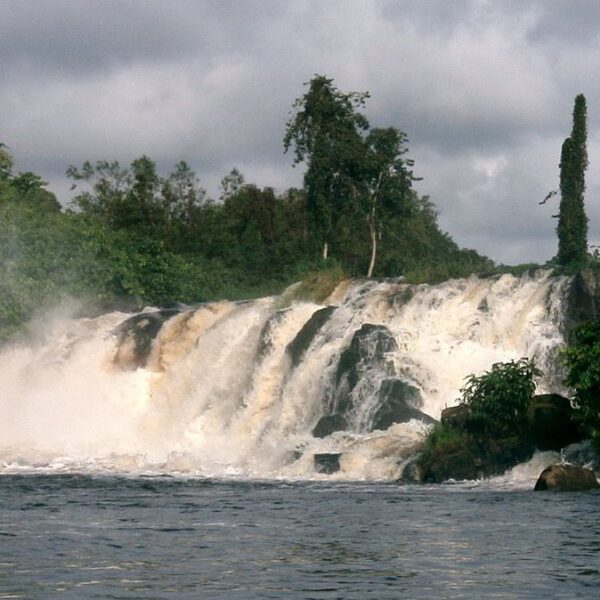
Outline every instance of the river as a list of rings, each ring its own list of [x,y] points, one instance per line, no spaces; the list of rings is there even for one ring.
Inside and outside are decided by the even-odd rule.
[[[51,598],[92,599],[96,598],[315,599],[470,598],[597,598],[600,581],[600,493],[550,493],[501,488],[485,482],[455,485],[404,487],[389,483],[255,481],[157,477],[24,473],[0,475],[0,598],[46,599]]]

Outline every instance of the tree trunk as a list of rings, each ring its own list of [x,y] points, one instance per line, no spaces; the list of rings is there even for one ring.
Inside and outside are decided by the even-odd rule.
[[[324,242],[322,252],[322,260],[327,260],[328,256],[328,242]]]
[[[371,256],[367,274],[367,277],[370,278],[372,277],[376,259],[377,245],[377,241],[375,228],[373,223],[369,221],[369,226],[371,241]]]
[[[379,192],[383,175],[383,171],[381,171],[378,176],[376,184],[370,198],[371,206],[370,213],[367,217],[367,219],[371,241],[371,256],[367,276],[368,278],[372,277],[376,260],[377,246],[377,232],[375,224],[376,222],[376,212]]]
[[[367,278],[371,278],[373,273],[376,259],[377,247],[377,233],[375,225],[375,208],[373,207],[370,217],[368,220],[369,230],[371,241],[371,256],[367,274]]]

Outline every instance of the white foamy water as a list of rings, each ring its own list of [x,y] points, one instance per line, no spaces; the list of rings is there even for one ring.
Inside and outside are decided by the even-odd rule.
[[[369,431],[369,423],[381,400],[377,394],[383,380],[398,378],[420,391],[423,412],[438,419],[442,408],[456,404],[465,376],[489,369],[493,363],[528,356],[547,374],[539,383],[538,392],[557,391],[556,350],[561,344],[562,303],[568,280],[539,272],[531,276],[459,279],[434,286],[381,282],[343,284],[330,299],[338,306],[321,326],[296,366],[285,349],[320,306],[304,302],[282,309],[279,297],[244,303],[219,302],[184,311],[165,322],[153,342],[145,367],[132,368],[133,342],[122,341],[114,331],[129,315],[114,313],[95,319],[57,319],[48,323],[38,340],[2,348],[0,355],[0,470],[36,469],[168,473],[194,475],[273,478],[394,479],[399,475],[402,463],[414,453],[426,427],[418,420],[394,425],[384,431]],[[349,429],[317,440],[311,433],[319,418],[331,412],[338,359],[360,327],[366,323],[385,326],[397,346],[371,368],[365,367],[352,395],[354,405],[347,415]],[[322,476],[315,471],[314,453],[340,453],[340,472]]]

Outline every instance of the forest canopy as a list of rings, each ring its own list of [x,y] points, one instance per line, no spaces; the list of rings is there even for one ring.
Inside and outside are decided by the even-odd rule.
[[[118,307],[132,310],[147,305],[191,304],[218,298],[238,299],[274,293],[316,271],[335,268],[348,276],[406,277],[410,281],[435,281],[492,268],[493,263],[473,250],[460,249],[450,236],[439,228],[434,204],[412,188],[413,162],[406,158],[408,137],[396,127],[372,128],[360,111],[368,94],[343,94],[328,77],[316,76],[309,84],[308,94],[298,99],[284,142],[286,150],[294,145],[296,162],[308,161],[303,189],[277,190],[248,183],[236,168],[224,175],[218,199],[210,198],[192,168],[182,160],[168,174],[159,174],[155,161],[144,155],[125,165],[110,159],[67,168],[74,194],[69,205],[63,208],[38,174],[15,172],[13,158],[6,146],[0,148],[0,340],[5,340],[21,328],[35,311],[69,297],[81,298],[90,313]],[[318,106],[318,124],[314,114],[307,115],[307,95],[316,91],[329,97],[330,106]]]

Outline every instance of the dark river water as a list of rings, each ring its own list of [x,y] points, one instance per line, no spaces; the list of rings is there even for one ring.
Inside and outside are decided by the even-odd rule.
[[[600,493],[555,494],[466,488],[457,486],[401,487],[391,484],[268,483],[160,478],[126,478],[67,475],[0,475],[0,598],[189,598],[216,599],[301,598],[305,599],[470,598],[600,598]]]

